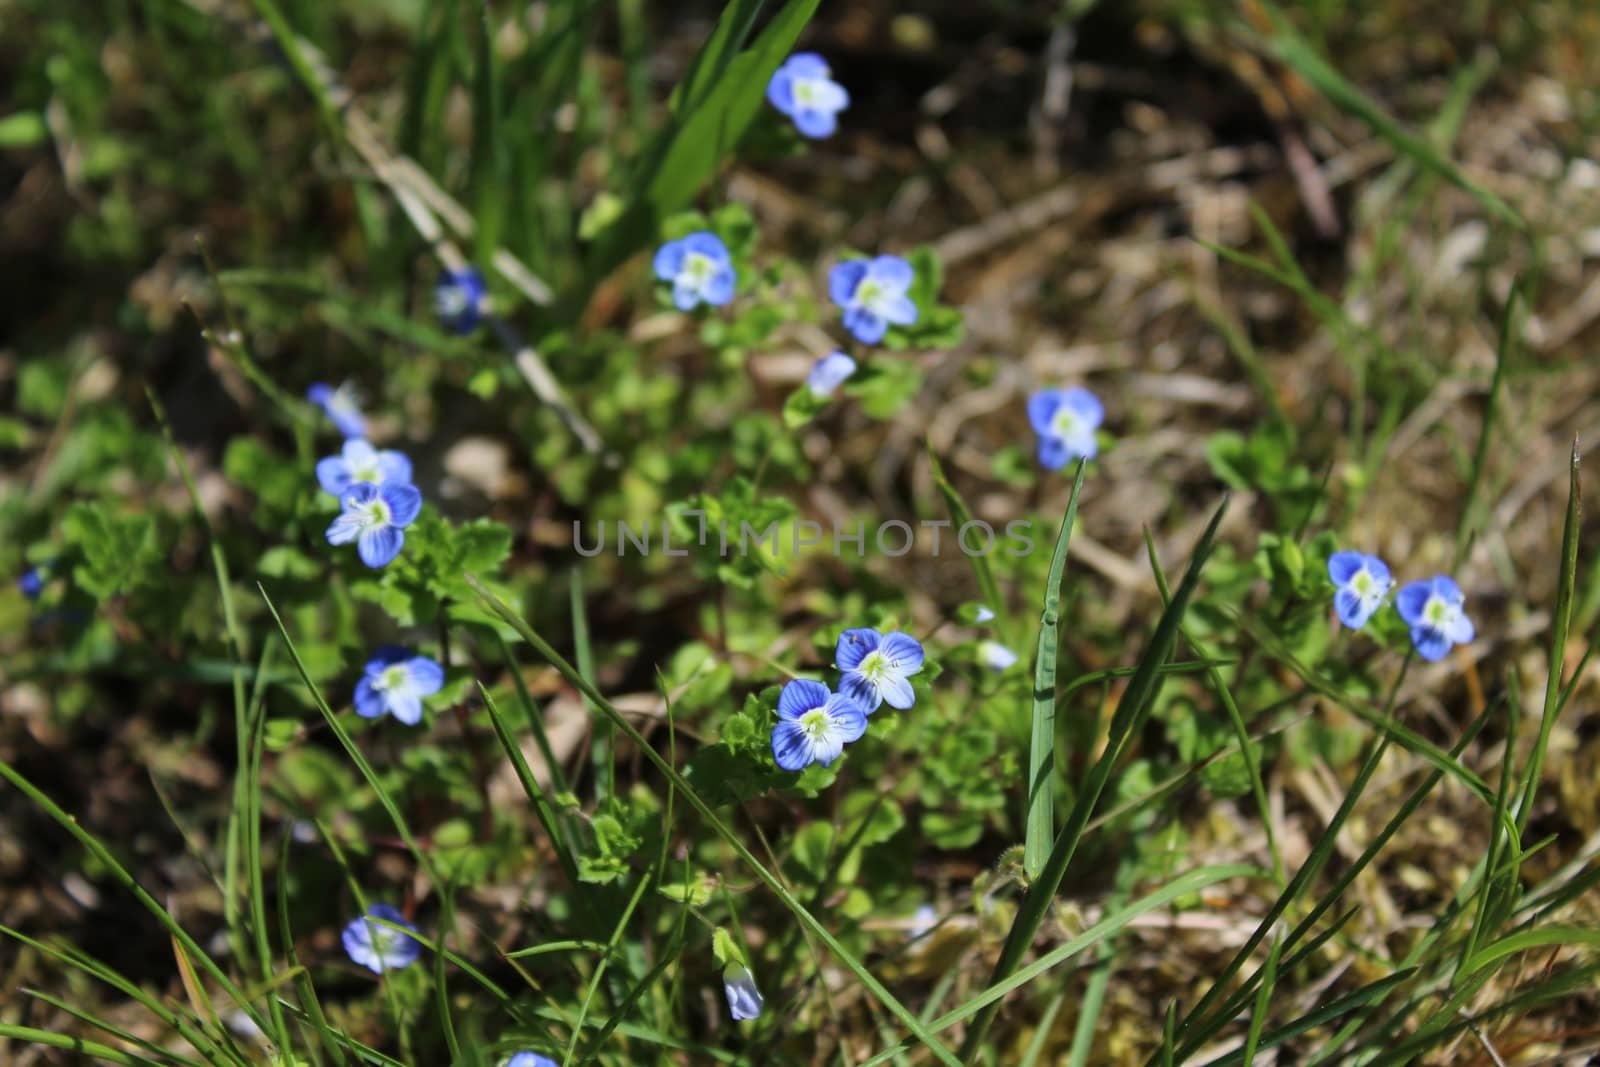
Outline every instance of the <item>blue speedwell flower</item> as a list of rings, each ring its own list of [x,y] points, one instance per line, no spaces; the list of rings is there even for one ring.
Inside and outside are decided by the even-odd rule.
[[[857,340],[865,344],[876,344],[882,340],[890,325],[909,326],[917,321],[919,312],[916,304],[907,294],[914,281],[914,269],[906,259],[892,255],[882,255],[871,259],[857,258],[837,264],[830,273],[830,296],[834,303],[843,309],[843,324]]]
[[[996,641],[988,640],[980,643],[978,647],[978,658],[986,667],[996,672],[1003,672],[1018,662],[1018,655],[1006,646]]]
[[[1095,432],[1103,421],[1104,409],[1098,398],[1086,389],[1074,386],[1066,389],[1047,389],[1036,392],[1028,398],[1028,415],[1033,428],[1039,437],[1038,456],[1041,465],[1050,470],[1058,470],[1074,459],[1094,457],[1097,451]]]
[[[390,481],[378,486],[368,482],[358,482],[349,487],[340,498],[342,512],[327,529],[326,536],[329,544],[340,545],[355,542],[362,562],[374,569],[384,567],[399,554],[405,539],[403,529],[416,519],[422,504],[421,492],[412,485]]]
[[[776,763],[785,770],[798,771],[816,761],[828,766],[842,753],[844,745],[860,738],[867,728],[866,711],[843,693],[831,693],[823,683],[805,679],[795,679],[786,684],[780,694],[777,708],[779,720],[772,730],[771,745]]]
[[[1441,660],[1453,645],[1471,642],[1475,635],[1475,627],[1464,611],[1464,593],[1449,576],[1438,575],[1428,580],[1409,583],[1396,595],[1396,607],[1403,620],[1410,626],[1410,635],[1417,652],[1422,658],[1431,662]]]
[[[323,383],[315,383],[307,390],[307,399],[324,411],[341,434],[348,438],[365,437],[366,421],[359,408],[353,387],[348,382],[335,388]]]
[[[41,567],[30,567],[21,574],[17,581],[17,586],[21,593],[30,601],[35,601],[40,597],[46,581]]]
[[[352,961],[380,975],[387,970],[404,968],[417,960],[423,947],[416,939],[394,928],[369,920],[378,919],[413,931],[417,929],[393,906],[379,903],[371,905],[364,916],[353,920],[344,927],[342,937],[344,948]]]
[[[437,282],[434,292],[435,312],[448,328],[458,334],[465,335],[471,333],[479,323],[486,302],[487,288],[483,277],[476,269],[467,267],[457,270],[449,270]]]
[[[1378,557],[1353,551],[1341,551],[1330,555],[1328,562],[1328,573],[1337,588],[1334,597],[1334,605],[1339,619],[1344,625],[1353,629],[1360,629],[1380,607],[1393,584],[1390,571],[1386,564]]]
[[[396,646],[382,646],[365,665],[363,676],[356,686],[353,703],[357,714],[364,718],[377,719],[388,713],[405,725],[416,725],[422,719],[424,698],[438,692],[443,685],[445,674],[440,664],[427,656],[417,655],[407,649]]]
[[[804,52],[792,55],[775,72],[767,89],[767,99],[776,109],[793,119],[798,130],[808,138],[819,139],[832,135],[837,127],[837,113],[850,105],[849,95],[844,88],[832,80],[830,68],[822,57],[814,53]]]
[[[754,1019],[760,1016],[765,1001],[755,983],[753,976],[748,967],[741,963],[730,963],[724,969],[723,976],[725,992],[732,1018],[736,1021]]]
[[[847,380],[857,371],[857,362],[843,352],[836,351],[816,361],[806,378],[806,385],[813,396],[820,399],[829,397]]]
[[[390,482],[409,484],[412,480],[412,464],[404,454],[393,450],[377,450],[363,438],[346,439],[339,455],[322,458],[316,465],[316,473],[319,484],[327,492],[338,497],[354,484],[364,482],[379,484]]]
[[[504,1067],[559,1067],[555,1060],[531,1051],[520,1051],[511,1057],[505,1062]]]
[[[913,637],[897,631],[884,635],[873,629],[860,628],[843,631],[836,646],[836,664],[843,672],[839,690],[856,702],[868,715],[886,702],[892,707],[903,710],[914,706],[915,694],[908,677],[919,672],[924,664],[924,649]]]
[[[734,293],[736,275],[728,250],[720,238],[710,231],[698,231],[678,240],[668,241],[659,248],[654,259],[654,272],[659,279],[672,285],[673,306],[687,312],[702,303],[717,307],[729,303]]]

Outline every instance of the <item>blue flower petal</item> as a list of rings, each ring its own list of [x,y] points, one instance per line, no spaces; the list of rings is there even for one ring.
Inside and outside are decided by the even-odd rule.
[[[1446,636],[1453,644],[1465,644],[1471,642],[1475,637],[1475,627],[1469,617],[1463,612],[1456,617],[1446,632]]]
[[[775,762],[780,768],[791,771],[801,771],[812,762],[811,744],[803,729],[795,721],[785,720],[774,725],[771,737],[771,746]]]
[[[1091,430],[1099,427],[1104,419],[1104,407],[1098,397],[1087,389],[1074,385],[1063,392],[1061,398],[1062,405],[1072,411],[1080,423],[1085,425]]]
[[[886,291],[896,293],[905,293],[914,282],[915,275],[914,269],[906,259],[893,255],[879,255],[872,260],[868,269],[868,276]]]
[[[853,259],[835,265],[829,273],[829,289],[831,301],[842,308],[848,306],[861,282],[866,276],[868,268],[867,261],[863,259]]]
[[[1420,626],[1423,621],[1423,610],[1432,592],[1432,584],[1427,581],[1419,581],[1406,584],[1395,597],[1395,606],[1402,619],[1411,626]]]
[[[1349,588],[1340,588],[1335,592],[1334,601],[1336,613],[1343,624],[1352,629],[1361,629],[1370,616],[1370,612],[1359,595]]]
[[[805,136],[814,139],[824,139],[834,134],[837,129],[837,120],[834,113],[813,108],[795,109],[792,114],[796,128]]]
[[[1330,579],[1337,585],[1342,586],[1347,585],[1362,568],[1366,558],[1361,553],[1353,551],[1338,551],[1329,557],[1327,567]]]
[[[1038,443],[1038,458],[1040,463],[1045,469],[1053,471],[1059,470],[1066,465],[1069,457],[1069,449],[1064,439],[1051,435],[1040,437]]]
[[[865,710],[844,693],[837,693],[830,696],[825,706],[827,712],[834,723],[840,738],[845,743],[851,743],[863,736],[867,728],[868,719]]]
[[[1464,603],[1464,594],[1457,583],[1451,577],[1440,575],[1432,579],[1432,592],[1449,602],[1456,605]]]
[[[356,712],[360,717],[371,719],[381,718],[387,712],[383,695],[376,690],[371,677],[367,675],[358,681],[354,694],[353,705]]]
[[[870,628],[845,629],[838,639],[836,646],[835,663],[838,668],[844,671],[854,670],[868,653],[879,648],[883,639],[879,632]]]
[[[1367,570],[1385,589],[1392,584],[1392,576],[1389,568],[1385,562],[1376,556],[1367,554],[1364,558]]]
[[[857,307],[847,309],[843,316],[843,323],[846,329],[863,344],[875,344],[882,340],[887,331],[888,324],[885,319],[865,308]]]
[[[901,326],[909,326],[915,324],[919,317],[919,310],[917,305],[910,297],[902,295],[885,301],[880,307],[881,314],[890,324]]]
[[[885,635],[879,650],[904,674],[914,674],[921,670],[924,663],[924,650],[920,643],[914,638],[902,632],[896,631]]]
[[[422,720],[423,708],[421,695],[411,688],[397,688],[388,692],[387,697],[388,709],[395,719],[403,724],[411,726],[417,725]]]
[[[793,720],[808,711],[825,705],[830,697],[830,692],[825,684],[809,679],[794,679],[787,683],[780,693],[777,710],[780,717],[787,720]]]
[[[351,484],[351,477],[348,466],[342,456],[329,456],[318,461],[315,468],[316,477],[321,488],[336,497],[343,493]]]
[[[911,683],[906,677],[896,674],[886,675],[880,684],[883,701],[892,707],[901,710],[909,709],[915,704],[915,694]]]
[[[1413,643],[1419,656],[1430,662],[1437,662],[1447,654],[1451,646],[1449,638],[1440,630],[1427,626],[1413,626],[1410,632]]]
[[[840,679],[839,688],[840,692],[865,713],[870,714],[876,711],[883,702],[883,695],[879,687],[857,671],[852,670],[843,674]]]
[[[364,564],[373,569],[379,569],[391,562],[400,552],[404,543],[403,531],[391,526],[363,530],[357,538],[357,547],[358,555]]]
[[[719,266],[729,264],[731,260],[728,250],[720,238],[710,231],[697,231],[684,238],[684,244],[688,252],[704,256]]]
[[[418,516],[422,503],[422,495],[416,487],[407,483],[391,483],[380,486],[378,492],[391,510],[391,523],[396,527],[404,527],[411,524]]]
[[[767,87],[766,98],[777,110],[786,115],[792,115],[795,108],[793,92],[794,82],[794,74],[785,66],[778,69],[774,74]]]
[[[831,70],[827,62],[820,54],[813,52],[797,52],[788,57],[780,68],[794,77],[803,78],[831,78]]]
[[[1043,389],[1035,392],[1028,397],[1027,408],[1030,424],[1036,434],[1054,436],[1053,421],[1063,401],[1063,394],[1061,390],[1051,389]]]
[[[414,656],[407,661],[407,670],[412,686],[422,696],[435,694],[442,688],[445,678],[445,671],[439,663],[427,656]]]
[[[729,266],[717,271],[706,284],[702,292],[705,302],[713,306],[721,306],[727,304],[734,295],[736,284],[736,272]]]
[[[669,282],[674,281],[682,271],[688,250],[683,240],[675,240],[664,243],[657,251],[654,257],[653,268],[658,279]]]

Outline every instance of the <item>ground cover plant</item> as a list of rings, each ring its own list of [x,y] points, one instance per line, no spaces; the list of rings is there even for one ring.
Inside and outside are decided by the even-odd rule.
[[[0,271],[0,450],[0,1062],[26,1064],[1580,1064],[1600,1050],[1600,560],[1584,498],[1600,421],[1600,21],[1588,4],[1268,3],[1246,0],[895,3],[399,0],[171,0],[74,6],[15,0],[0,6]]]

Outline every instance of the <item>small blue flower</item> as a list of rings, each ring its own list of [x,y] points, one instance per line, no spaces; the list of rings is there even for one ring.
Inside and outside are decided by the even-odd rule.
[[[307,390],[307,399],[321,408],[329,417],[341,434],[348,438],[364,437],[366,430],[365,418],[359,409],[354,389],[349,383],[342,384],[336,389],[324,383],[316,383]]]
[[[994,611],[987,606],[979,604],[977,607],[974,619],[975,624],[983,624],[991,621],[996,617]]]
[[[1019,656],[1006,646],[996,641],[988,640],[980,643],[978,647],[978,659],[989,669],[998,673],[1003,672],[1018,662]]]
[[[776,763],[785,770],[798,771],[817,761],[828,767],[842,752],[845,745],[860,738],[866,730],[867,720],[865,711],[843,693],[831,693],[823,683],[805,679],[795,679],[786,684],[780,694],[777,708],[779,719],[771,733],[771,745]]]
[[[548,1057],[529,1051],[520,1051],[506,1061],[503,1067],[559,1067],[556,1061]]]
[[[1386,564],[1378,557],[1353,551],[1341,551],[1330,555],[1327,566],[1329,577],[1337,587],[1334,597],[1334,605],[1339,619],[1344,625],[1353,629],[1361,629],[1382,604],[1393,584],[1390,571]]]
[[[938,924],[938,916],[934,907],[928,904],[923,904],[918,907],[911,917],[907,931],[907,940],[914,941],[922,939],[932,932]]]
[[[1402,588],[1396,596],[1396,607],[1403,620],[1410,626],[1410,635],[1417,652],[1423,659],[1432,662],[1442,659],[1454,644],[1466,644],[1475,638],[1475,627],[1464,611],[1464,594],[1458,585],[1448,576],[1439,575],[1429,580],[1413,582]]]
[[[884,635],[873,629],[860,628],[843,631],[836,646],[836,664],[843,672],[839,690],[858,703],[869,715],[886,702],[892,707],[903,710],[914,706],[915,694],[908,677],[919,672],[924,664],[924,649],[913,637],[897,631]]]
[[[45,576],[40,566],[30,567],[21,574],[17,581],[17,586],[21,593],[30,601],[37,601],[43,590],[45,583]]]
[[[843,309],[843,324],[857,340],[865,344],[876,344],[882,340],[890,325],[909,326],[918,320],[919,311],[916,304],[907,294],[914,281],[914,269],[906,259],[892,255],[882,255],[871,259],[859,258],[837,264],[829,274],[830,296],[834,303]]]
[[[412,480],[412,464],[405,455],[395,450],[377,450],[364,439],[351,438],[346,440],[339,455],[323,458],[316,464],[316,475],[321,488],[335,496],[340,496],[353,484],[364,482],[379,484],[390,482],[410,484]]]
[[[405,542],[403,529],[415,520],[421,508],[422,495],[413,485],[388,481],[379,486],[369,482],[356,482],[340,498],[342,512],[327,529],[326,538],[331,545],[341,545],[355,541],[361,561],[374,570],[385,566],[398,555]]]
[[[422,949],[420,942],[401,931],[368,919],[378,919],[415,932],[416,927],[405,920],[400,911],[388,904],[371,904],[365,916],[353,920],[343,928],[342,939],[345,950],[352,961],[380,975],[387,970],[404,968],[418,960]]]
[[[474,268],[467,267],[457,270],[449,270],[437,282],[434,292],[435,312],[448,328],[460,335],[470,334],[479,323],[486,303],[487,289],[483,276]]]
[[[1027,406],[1030,422],[1039,439],[1038,456],[1041,465],[1050,470],[1059,470],[1072,459],[1092,458],[1098,453],[1095,432],[1104,420],[1104,409],[1098,398],[1086,389],[1074,386],[1066,389],[1045,389],[1030,395]]]
[[[831,396],[841,384],[850,378],[857,369],[857,362],[843,352],[836,351],[818,360],[807,375],[806,383],[809,390],[814,397],[821,399]]]
[[[668,241],[659,248],[654,258],[654,272],[659,279],[672,285],[673,304],[680,310],[688,311],[702,303],[717,307],[728,303],[734,294],[736,275],[727,248],[719,237],[708,231],[698,231],[678,240]]]
[[[802,52],[790,56],[775,72],[767,88],[767,99],[776,109],[793,119],[797,128],[803,135],[815,139],[827,138],[837,129],[837,114],[850,105],[849,92],[832,80],[829,65],[816,53]]]
[[[424,698],[440,691],[445,678],[445,672],[439,663],[429,657],[414,654],[407,649],[396,646],[382,646],[365,665],[364,675],[356,686],[353,703],[357,714],[364,718],[377,719],[388,713],[404,725],[417,725],[422,719]]]
[[[724,969],[723,976],[725,992],[732,1018],[736,1021],[755,1019],[761,1015],[764,1000],[749,969],[741,963],[730,963]]]

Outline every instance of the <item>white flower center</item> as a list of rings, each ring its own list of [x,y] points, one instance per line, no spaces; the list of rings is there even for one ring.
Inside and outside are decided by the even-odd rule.
[[[881,651],[874,651],[867,654],[860,663],[858,670],[869,682],[878,683],[897,667],[896,662],[888,658]]]
[[[1352,590],[1359,596],[1365,597],[1373,590],[1374,580],[1371,574],[1363,568],[1353,576],[1350,583]]]
[[[1424,619],[1434,628],[1443,629],[1454,620],[1457,610],[1454,606],[1436,595],[1431,597],[1426,603],[1423,610]]]
[[[380,497],[365,504],[360,504],[356,506],[360,516],[361,525],[365,529],[377,529],[389,526],[392,521],[392,512],[387,502]]]
[[[831,727],[831,722],[825,710],[819,707],[810,710],[801,715],[798,721],[801,729],[810,741],[815,743],[824,739]]]
[[[807,108],[814,107],[822,94],[822,89],[817,79],[796,79],[793,84],[793,93],[796,103]]]
[[[690,251],[686,256],[680,277],[697,286],[702,286],[710,279],[716,268],[711,258],[704,254]]]
[[[1062,407],[1056,412],[1051,421],[1051,427],[1057,436],[1063,438],[1076,437],[1080,423],[1078,416],[1068,408]]]
[[[381,481],[381,472],[378,464],[376,460],[366,465],[352,466],[350,472],[352,481],[377,483]]]
[[[386,668],[373,683],[375,688],[381,691],[387,691],[402,688],[408,683],[408,673],[403,665],[397,665]]]

